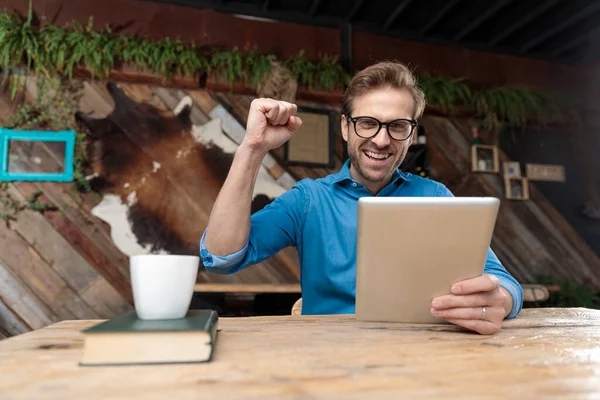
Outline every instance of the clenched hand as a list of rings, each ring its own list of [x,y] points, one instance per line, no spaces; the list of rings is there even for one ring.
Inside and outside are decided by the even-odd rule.
[[[260,151],[265,153],[282,145],[290,139],[302,123],[301,119],[295,115],[297,111],[297,106],[291,103],[265,98],[260,98],[252,101],[248,117],[247,124],[246,133],[244,141],[251,149]]]

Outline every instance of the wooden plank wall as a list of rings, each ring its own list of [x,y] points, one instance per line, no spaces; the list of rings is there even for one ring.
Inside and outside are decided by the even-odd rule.
[[[576,232],[535,186],[535,183],[529,182],[530,199],[526,201],[505,200],[504,186],[501,174],[475,173],[471,172],[471,121],[464,119],[450,119],[439,117],[426,116],[421,122],[427,133],[432,172],[453,191],[455,195],[486,195],[499,197],[502,201],[492,245],[501,260],[521,283],[535,283],[538,275],[545,275],[569,278],[576,282],[590,284],[600,288],[600,259],[590,247]],[[500,149],[500,162],[511,161]]]
[[[0,223],[0,337],[8,337],[66,319],[108,318],[132,308],[132,301],[127,258],[116,249],[105,224],[92,216],[89,211],[97,201],[93,196],[79,196],[72,183],[36,182],[14,182],[1,194],[26,205],[27,197],[38,191],[43,193],[38,201],[54,204],[58,210],[41,213],[29,210],[20,211],[11,224]],[[36,94],[21,91],[15,102],[11,101],[5,84],[0,95],[1,120],[5,122],[19,101]],[[57,162],[62,158],[53,156],[47,146],[47,155],[40,158],[46,162]]]
[[[10,334],[20,333],[24,328],[35,329],[63,319],[106,318],[130,308],[130,304],[100,272],[93,263],[94,260],[87,258],[72,245],[70,239],[52,224],[52,218],[60,220],[65,224],[69,224],[68,217],[59,215],[59,211],[47,212],[45,216],[35,211],[23,210],[18,214],[17,221],[10,225],[0,224],[0,274],[2,278],[1,296],[5,313],[14,314],[8,320],[21,321],[23,324],[3,324],[3,328]],[[14,198],[23,202],[27,189],[27,185],[9,185],[8,193]]]

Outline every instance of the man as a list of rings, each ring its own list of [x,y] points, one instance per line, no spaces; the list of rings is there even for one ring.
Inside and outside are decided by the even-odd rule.
[[[361,196],[453,196],[443,184],[398,171],[411,143],[417,120],[425,109],[425,98],[410,71],[402,63],[384,62],[368,67],[354,77],[344,95],[341,123],[342,135],[348,146],[349,159],[338,173],[316,180],[304,179],[259,212],[250,215],[253,189],[262,160],[269,151],[280,146],[290,139],[303,122],[295,115],[298,107],[289,103],[267,99],[257,99],[252,102],[249,112],[245,138],[237,150],[228,176],[216,201],[200,244],[200,252],[206,269],[216,273],[232,273],[270,257],[286,246],[295,246],[299,253],[304,314],[355,313],[355,307],[357,203]],[[522,289],[501,264],[494,253],[489,248],[484,275],[457,283],[451,289],[451,294],[433,299],[431,313],[459,326],[484,334],[491,334],[500,331],[503,319],[516,317],[522,306]]]

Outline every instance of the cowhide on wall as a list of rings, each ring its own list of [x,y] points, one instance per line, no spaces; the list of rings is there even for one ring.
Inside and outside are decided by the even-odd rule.
[[[91,142],[90,146],[91,162],[95,177],[91,182],[93,187],[103,195],[103,200],[93,209],[93,214],[110,224],[112,238],[120,250],[127,255],[154,253],[185,254],[198,255],[199,240],[208,222],[210,211],[228,173],[237,145],[221,132],[221,120],[213,120],[202,126],[193,126],[189,119],[189,105],[176,115],[158,109],[150,104],[135,102],[122,92],[116,84],[108,83],[107,88],[116,105],[111,114],[102,119],[91,118],[79,112],[76,117],[87,129]],[[262,167],[255,190],[252,211],[257,211],[285,191]]]

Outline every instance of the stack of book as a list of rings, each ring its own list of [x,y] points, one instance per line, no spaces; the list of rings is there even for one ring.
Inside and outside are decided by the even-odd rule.
[[[142,320],[137,318],[135,311],[128,312],[84,330],[84,344],[83,355],[79,365],[85,366],[104,365],[191,363],[211,361],[216,341],[218,321],[218,313],[213,310],[190,310],[184,318],[165,320]]]

